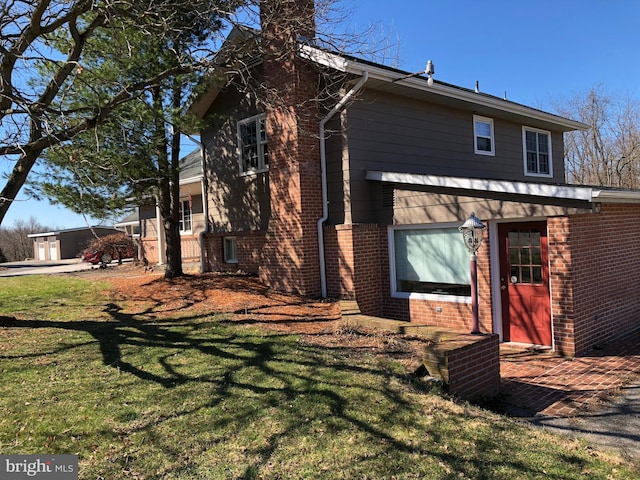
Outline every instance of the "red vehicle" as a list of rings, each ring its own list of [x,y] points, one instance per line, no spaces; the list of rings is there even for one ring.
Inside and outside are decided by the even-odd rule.
[[[101,264],[102,267],[106,267],[106,265],[112,261],[112,256],[108,253],[103,252],[99,250],[89,250],[84,253],[83,257],[83,261],[90,263],[94,265]]]
[[[100,265],[103,269],[114,259],[122,260],[124,258],[134,258],[136,253],[136,248],[135,244],[131,238],[124,234],[113,234],[103,237],[94,239],[89,245],[87,249],[82,253],[82,260],[95,265]]]

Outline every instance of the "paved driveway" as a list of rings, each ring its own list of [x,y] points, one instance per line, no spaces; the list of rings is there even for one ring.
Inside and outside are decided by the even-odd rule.
[[[73,272],[92,269],[93,265],[81,261],[81,259],[76,258],[72,259],[53,261],[33,261],[10,262],[0,264],[0,277],[7,277],[40,274],[56,274]]]

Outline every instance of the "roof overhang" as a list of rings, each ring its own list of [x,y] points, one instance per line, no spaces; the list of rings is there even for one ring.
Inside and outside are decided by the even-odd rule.
[[[200,119],[204,118],[207,112],[219,94],[229,83],[230,79],[241,72],[253,68],[263,62],[259,52],[259,31],[246,27],[235,26],[231,31],[220,48],[214,59],[214,66],[210,69],[200,94],[193,98],[187,110],[188,113]]]
[[[181,179],[179,181],[179,185],[185,185],[197,183],[201,182],[204,178],[203,175],[199,175],[193,177]]]
[[[562,131],[585,130],[591,128],[586,124],[536,109],[491,95],[449,84],[434,79],[433,84],[429,87],[427,78],[374,63],[330,52],[308,45],[300,45],[300,55],[320,65],[346,73],[361,76],[367,71],[369,78],[367,87],[380,89],[392,93],[403,94],[444,104],[454,105],[471,104],[481,108],[487,113],[499,112],[503,115],[515,117]]]
[[[422,186],[475,192],[502,194],[563,200],[570,200],[594,203],[640,203],[640,190],[630,190],[604,189],[597,187],[569,185],[565,184],[550,184],[458,177],[378,171],[366,171],[366,179],[368,180],[405,185]]]
[[[498,115],[520,121],[525,124],[562,131],[585,130],[591,128],[583,123],[546,112],[491,95],[464,88],[436,80],[430,86],[426,77],[418,75],[354,57],[325,50],[308,43],[299,43],[297,52],[302,58],[338,72],[361,76],[367,71],[369,79],[365,87],[451,106],[463,108],[472,105],[479,113],[489,115]],[[223,44],[216,59],[216,67],[212,69],[205,91],[194,99],[188,110],[192,114],[199,118],[203,118],[214,101],[233,76],[240,71],[258,65],[263,60],[259,54],[259,31],[245,28],[234,28]]]

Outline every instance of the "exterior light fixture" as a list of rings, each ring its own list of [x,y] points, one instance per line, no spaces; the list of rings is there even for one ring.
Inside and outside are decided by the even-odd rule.
[[[483,240],[483,236],[486,226],[476,217],[473,211],[470,216],[458,229],[462,234],[465,245],[469,251],[470,255],[471,287],[472,309],[472,334],[480,334],[478,311],[478,293],[477,270],[477,252]]]
[[[430,88],[433,84],[433,76],[435,72],[435,69],[433,64],[431,60],[428,60],[424,73],[428,76],[428,78],[427,83]]]
[[[427,84],[430,88],[433,84],[433,76],[435,73],[434,63],[430,60],[428,60],[424,71],[422,71],[406,75],[402,77],[394,79],[391,83],[394,83],[398,81],[422,75],[427,75]]]

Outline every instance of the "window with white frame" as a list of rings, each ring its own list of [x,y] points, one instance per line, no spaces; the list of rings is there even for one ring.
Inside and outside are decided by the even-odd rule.
[[[237,242],[236,237],[224,237],[223,242],[223,247],[224,263],[238,263],[237,252]]]
[[[537,176],[552,177],[551,132],[528,127],[523,127],[523,140],[524,160],[525,174],[531,176]]]
[[[485,117],[474,115],[473,119],[474,121],[474,151],[476,154],[487,155],[495,155],[494,142],[494,134],[493,119]]]
[[[241,173],[245,174],[268,170],[268,153],[265,115],[261,114],[238,122],[237,131],[240,168]]]
[[[452,225],[439,225],[422,227],[397,227],[390,229],[389,239],[392,264],[391,273],[392,295],[397,297],[434,296],[448,296],[453,300],[471,296],[469,260],[469,254],[457,227]]]
[[[192,232],[192,212],[191,199],[186,200],[181,200],[179,210],[179,228],[181,232]]]

